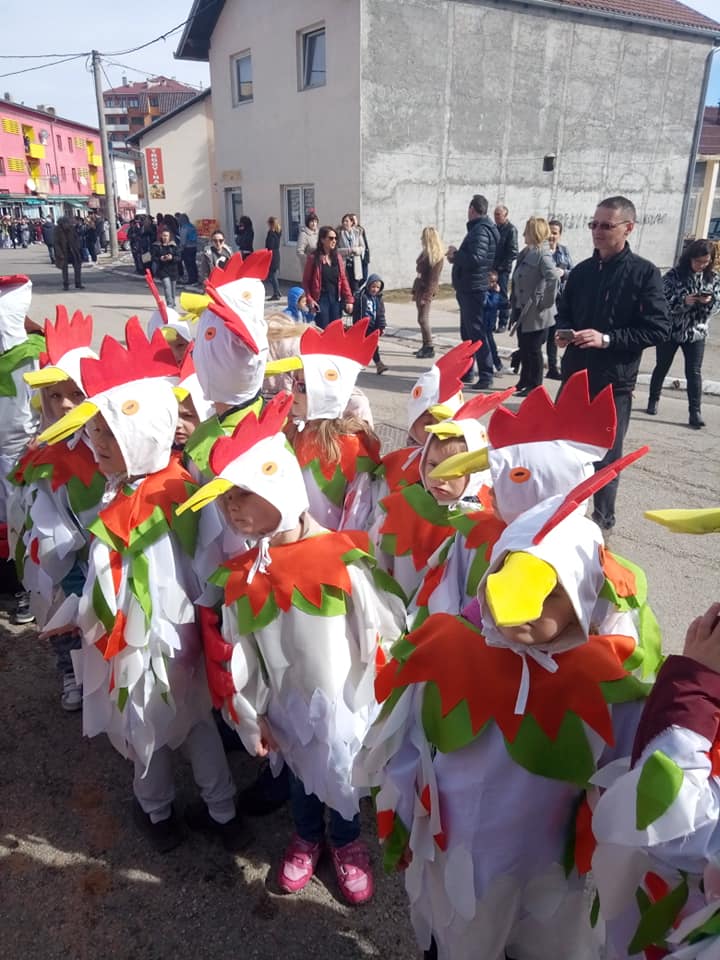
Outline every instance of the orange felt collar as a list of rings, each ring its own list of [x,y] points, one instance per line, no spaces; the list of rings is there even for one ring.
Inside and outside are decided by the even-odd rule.
[[[395,491],[402,485],[409,485],[420,482],[420,463],[421,459],[420,448],[411,446],[395,450],[383,456],[382,461],[386,481],[388,488],[391,493]],[[407,467],[404,466],[411,454],[418,450],[418,454]]]
[[[188,496],[187,484],[193,484],[192,478],[176,459],[172,458],[167,467],[144,478],[137,488],[128,494],[121,490],[108,507],[99,513],[99,518],[111,534],[128,546],[132,531],[149,519],[156,507],[160,507],[169,524],[172,517],[173,507],[184,502]]]

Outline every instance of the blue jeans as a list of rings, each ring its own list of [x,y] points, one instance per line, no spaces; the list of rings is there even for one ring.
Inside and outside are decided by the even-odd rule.
[[[322,292],[318,302],[319,310],[315,317],[315,324],[323,330],[333,321],[342,317],[342,308],[341,303],[327,292]]]
[[[498,315],[497,330],[501,331],[507,328],[509,321],[509,302],[499,308]],[[498,282],[501,291],[507,302],[510,272],[497,270]]]
[[[460,309],[460,331],[462,340],[482,341],[480,348],[475,353],[474,362],[477,366],[478,383],[484,386],[491,386],[493,379],[493,363],[484,320],[484,308],[486,292],[482,290],[464,292],[456,291],[456,296]],[[472,373],[472,369],[467,372]]]
[[[306,794],[303,783],[294,774],[290,773],[290,803],[292,816],[296,831],[300,838],[309,843],[316,843],[322,841],[325,831],[324,814],[325,806],[315,794]],[[337,811],[329,809],[329,837],[332,847],[342,847],[356,840],[360,833],[359,814],[349,821],[344,819]]]
[[[175,308],[176,302],[176,280],[169,277],[162,277],[161,281],[166,301],[168,307]]]
[[[502,366],[502,362],[498,352],[497,346],[494,337],[493,328],[486,322],[485,335],[489,348],[493,365],[495,370],[500,370]]]
[[[272,287],[272,295],[275,297],[280,297],[281,293],[278,281],[279,268],[273,269],[275,270],[270,270],[268,275],[267,282],[269,282]]]
[[[58,672],[63,676],[74,672],[71,656],[71,651],[81,649],[81,636],[77,634],[68,633],[50,636],[50,641],[56,657],[56,667]]]

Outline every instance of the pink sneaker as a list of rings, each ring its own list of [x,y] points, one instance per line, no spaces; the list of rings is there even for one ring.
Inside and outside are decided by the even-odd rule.
[[[341,892],[350,904],[355,905],[368,901],[374,893],[374,883],[368,848],[363,840],[358,840],[340,847],[331,848],[332,858]]]
[[[295,833],[284,853],[278,872],[278,882],[281,889],[289,893],[294,893],[303,889],[312,878],[321,853],[321,844],[305,842]]]

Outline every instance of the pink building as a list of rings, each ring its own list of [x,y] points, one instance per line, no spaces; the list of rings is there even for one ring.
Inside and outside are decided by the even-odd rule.
[[[105,211],[105,186],[103,172],[100,134],[97,129],[57,117],[52,108],[40,107],[33,109],[6,99],[0,101],[0,215],[39,217],[69,215],[90,210]]]

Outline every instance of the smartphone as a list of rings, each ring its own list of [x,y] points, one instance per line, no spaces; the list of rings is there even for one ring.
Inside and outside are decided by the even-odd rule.
[[[575,333],[572,329],[558,329],[555,335],[557,341],[561,344],[565,345],[569,345],[573,341]]]

